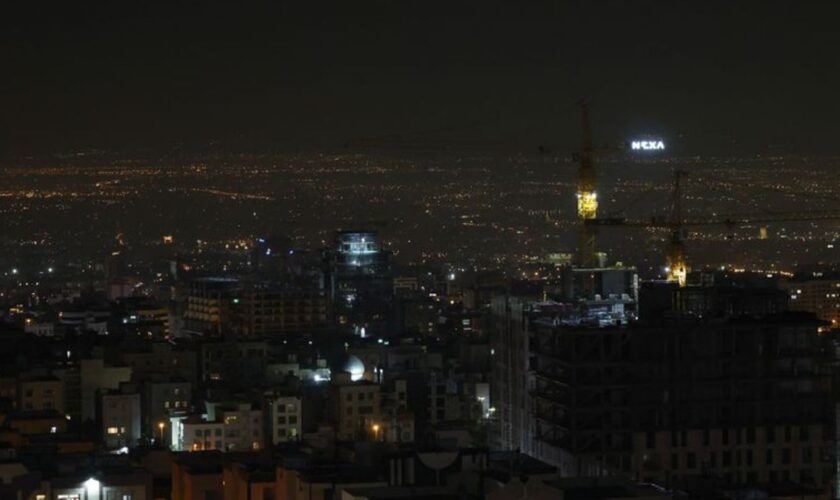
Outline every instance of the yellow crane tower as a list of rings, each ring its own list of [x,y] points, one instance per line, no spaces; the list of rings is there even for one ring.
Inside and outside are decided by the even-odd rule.
[[[596,240],[596,226],[587,224],[587,220],[596,220],[598,205],[596,189],[596,180],[594,164],[594,152],[592,142],[592,133],[589,119],[588,104],[585,100],[580,100],[579,104],[581,115],[582,141],[579,156],[579,167],[577,173],[577,213],[580,224],[579,231],[577,261],[578,265],[583,268],[597,267]]]
[[[668,280],[676,282],[681,286],[685,286],[689,269],[687,262],[684,242],[686,234],[682,214],[682,197],[681,178],[685,175],[684,171],[677,169],[674,173],[674,186],[672,196],[672,209],[670,225],[669,229],[671,233],[666,254],[666,267],[665,271]]]

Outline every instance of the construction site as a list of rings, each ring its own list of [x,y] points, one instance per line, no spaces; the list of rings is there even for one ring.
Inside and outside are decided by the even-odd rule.
[[[775,281],[754,281],[749,273],[733,274],[718,270],[692,270],[686,242],[690,227],[708,225],[736,227],[783,221],[837,220],[840,212],[771,212],[690,218],[683,217],[685,171],[675,169],[669,217],[634,220],[622,217],[599,218],[596,165],[587,103],[580,102],[582,137],[577,178],[578,243],[575,264],[564,271],[567,278],[560,294],[551,295],[513,287],[493,301],[493,345],[498,363],[494,373],[495,403],[498,414],[497,445],[506,449],[517,449],[557,466],[565,476],[622,475],[674,489],[696,490],[699,483],[716,481],[731,484],[794,482],[824,491],[833,487],[837,457],[835,445],[836,360],[829,335],[822,334],[831,323],[789,304],[792,295]],[[608,264],[606,255],[598,251],[597,236],[600,229],[650,227],[669,233],[662,258],[664,279],[640,283],[633,267]]]

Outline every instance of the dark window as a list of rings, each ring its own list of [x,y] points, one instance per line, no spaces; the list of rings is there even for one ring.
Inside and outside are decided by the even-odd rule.
[[[773,465],[773,451],[772,449],[768,449],[767,451],[766,449],[766,465]]]
[[[655,432],[650,431],[646,433],[646,447],[649,449],[654,449],[656,445],[656,437]]]
[[[782,449],[782,464],[787,465],[789,465],[791,461],[791,451],[789,448],[786,448]]]
[[[775,441],[775,427],[770,426],[766,428],[766,439],[767,443],[774,443]]]
[[[727,429],[723,429],[722,432],[722,444],[727,445],[729,444],[729,430]]]
[[[695,469],[696,467],[696,458],[695,453],[689,452],[687,455],[687,467],[690,469]]]

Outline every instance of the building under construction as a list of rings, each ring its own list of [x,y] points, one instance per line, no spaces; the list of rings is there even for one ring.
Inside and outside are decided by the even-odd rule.
[[[607,328],[570,326],[562,321],[563,309],[515,297],[499,297],[494,305],[495,328],[493,346],[497,362],[495,404],[499,420],[498,445],[507,449],[518,449],[556,466],[566,475],[595,475],[619,473],[675,487],[695,477],[714,476],[734,483],[792,481],[827,487],[834,475],[834,435],[832,377],[833,351],[827,339],[816,331],[823,323],[809,314],[785,313],[754,319],[698,320]]]
[[[519,297],[501,296],[494,302],[495,404],[499,421],[497,444],[506,449],[517,449],[557,466],[566,475],[622,474],[671,487],[681,487],[698,477],[714,477],[732,483],[791,481],[827,488],[834,476],[833,350],[826,337],[817,333],[823,323],[807,313],[781,313],[759,319],[681,320],[623,327],[571,326],[563,320],[564,310]]]

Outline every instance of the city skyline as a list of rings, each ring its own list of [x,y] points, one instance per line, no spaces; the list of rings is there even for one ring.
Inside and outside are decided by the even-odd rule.
[[[701,499],[834,500],[840,498],[840,212],[839,85],[840,3],[758,0],[689,2],[656,0],[425,2],[383,0],[235,3],[94,1],[58,4],[29,2],[7,7],[0,19],[0,410],[0,500],[340,500]]]

